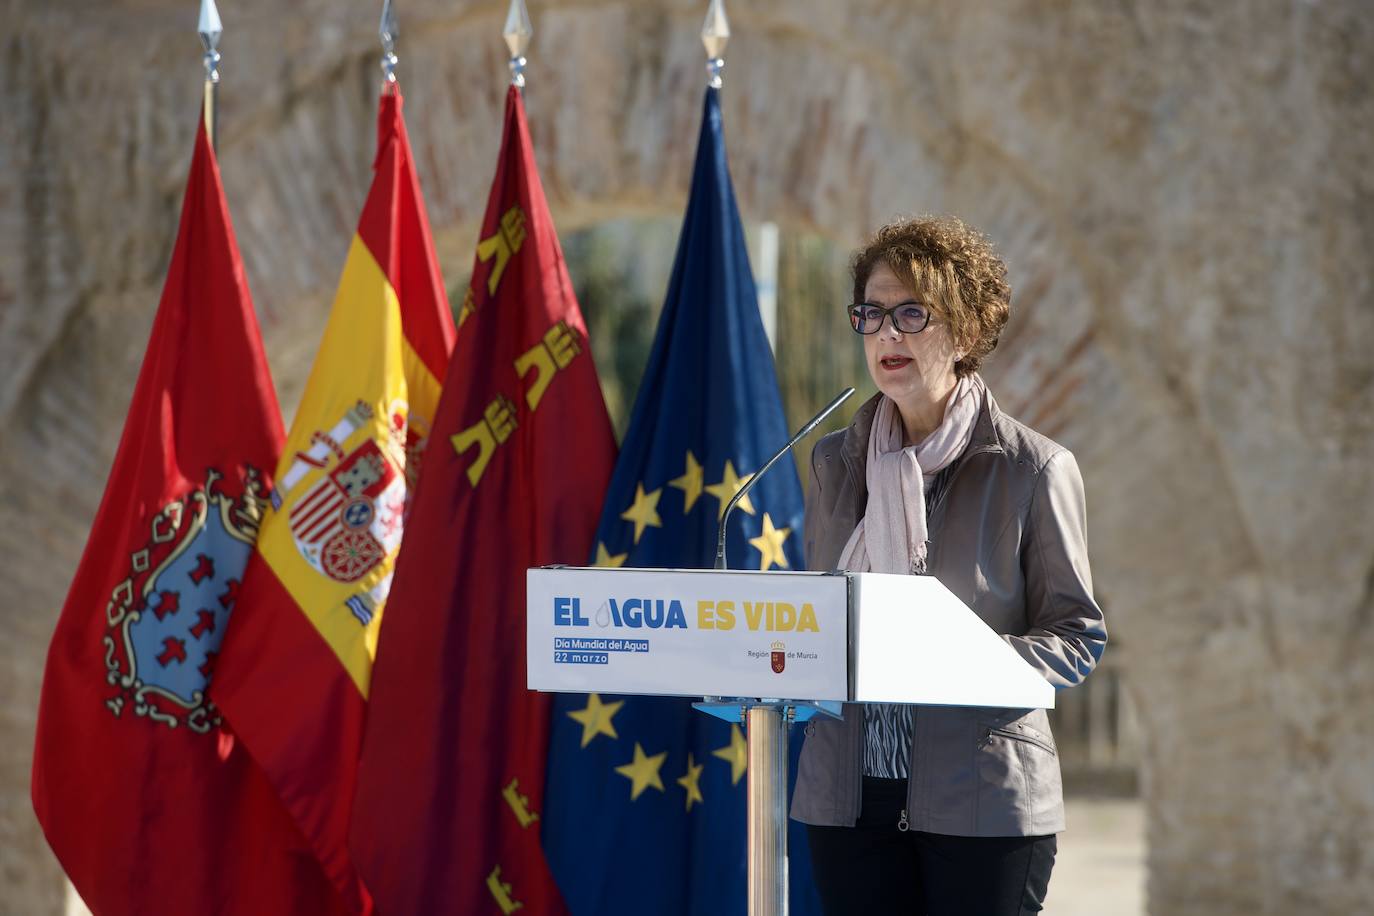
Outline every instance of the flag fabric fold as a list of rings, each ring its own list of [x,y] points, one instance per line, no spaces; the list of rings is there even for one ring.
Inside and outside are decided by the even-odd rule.
[[[386,614],[393,571],[454,340],[454,326],[433,245],[397,88],[389,87],[380,98],[374,176],[345,264],[327,326],[278,468],[276,487],[240,598],[240,610],[227,637],[213,690],[214,699],[269,777],[353,913],[370,912],[372,903],[347,850],[347,830],[371,685],[373,660],[382,620],[405,614],[404,607]]]
[[[760,316],[741,223],[728,171],[717,89],[708,89],[690,194],[664,308],[599,524],[594,560],[601,566],[708,568],[713,565],[718,524],[725,505],[788,437],[773,361]],[[693,710],[687,699],[558,695],[553,703],[543,833],[547,859],[573,916],[599,914],[744,914],[746,907],[745,741],[741,728]],[[802,569],[802,492],[793,462],[776,464],[738,506],[728,527],[727,556],[731,569]],[[801,828],[790,829],[791,913],[819,913]]]
[[[540,848],[549,698],[526,691],[524,623],[526,568],[551,563],[581,563],[587,555],[614,458],[614,440],[580,313],[537,172],[520,92],[508,92],[501,151],[480,235],[469,292],[459,313],[457,341],[390,598],[406,611],[381,631],[351,835],[353,853],[381,913],[557,913],[563,909]]]
[[[282,443],[282,425],[214,155],[201,119],[176,242],[148,346],[106,488],[50,647],[40,703],[32,780],[34,810],[58,859],[88,907],[99,914],[298,914],[343,912],[336,894],[269,784],[206,695],[227,626],[237,610],[243,580]]]

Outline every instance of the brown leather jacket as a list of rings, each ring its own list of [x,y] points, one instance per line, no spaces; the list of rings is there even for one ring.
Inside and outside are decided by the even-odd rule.
[[[1093,598],[1087,551],[1083,485],[1076,462],[1068,450],[1001,413],[989,391],[968,447],[950,468],[946,486],[929,512],[928,570],[1004,638],[1058,689],[1081,683],[1099,660],[1107,639],[1102,611]],[[906,812],[911,830],[966,836],[1044,835],[1065,829],[1059,761],[1045,711],[974,707],[921,707],[916,709]],[[811,570],[832,570],[866,506],[866,449],[877,403],[876,396],[858,409],[849,428],[823,437],[814,448],[805,519],[805,551]],[[791,811],[793,818],[814,825],[853,826],[860,812],[863,715],[858,705],[846,705],[843,720],[813,720],[807,727]]]

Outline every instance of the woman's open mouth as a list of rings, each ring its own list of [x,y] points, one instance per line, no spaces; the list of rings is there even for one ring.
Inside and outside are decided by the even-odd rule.
[[[895,370],[903,368],[913,361],[910,357],[888,356],[880,359],[880,364],[884,369],[891,370]]]

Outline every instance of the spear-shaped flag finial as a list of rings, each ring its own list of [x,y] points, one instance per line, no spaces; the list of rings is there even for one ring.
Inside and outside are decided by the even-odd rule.
[[[207,54],[216,50],[222,31],[222,23],[214,0],[202,0],[198,24],[198,32],[206,50]]]
[[[399,25],[393,0],[384,0],[379,29],[379,35],[383,50],[380,65],[384,75],[384,88],[392,86],[396,83],[395,70],[398,58],[394,51],[395,42],[399,34]]]
[[[217,121],[217,89],[219,81],[218,64],[221,58],[217,49],[223,28],[221,20],[214,0],[202,0],[200,10],[197,29],[205,51],[204,57],[205,77],[203,104],[205,124],[210,143],[213,147],[216,143]]]
[[[205,50],[206,80],[212,82],[218,82],[218,73],[217,66],[220,56],[217,50],[222,31],[222,23],[214,0],[202,0],[200,10],[198,25],[198,32]]]
[[[512,85],[522,88],[525,84],[523,72],[526,62],[524,54],[528,47],[533,34],[533,29],[524,0],[511,0],[507,18],[503,30],[503,37],[511,54],[510,63]]]
[[[708,82],[711,87],[718,89],[722,87],[721,71],[724,65],[723,55],[730,36],[730,28],[725,12],[723,0],[710,0],[701,35],[708,59],[707,67],[709,78]]]

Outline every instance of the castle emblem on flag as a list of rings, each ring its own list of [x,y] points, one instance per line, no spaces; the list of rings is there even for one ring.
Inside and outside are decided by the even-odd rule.
[[[248,467],[240,493],[230,492],[233,483],[211,468],[204,487],[164,505],[152,518],[148,543],[131,555],[129,576],[113,588],[106,610],[108,630],[104,638],[107,683],[118,690],[105,704],[117,718],[130,705],[135,713],[174,728],[182,724],[202,734],[221,721],[205,692],[257,533],[264,502],[258,470]]]
[[[774,641],[771,645],[770,659],[771,661],[771,668],[774,673],[781,674],[785,669],[786,660],[785,649],[785,644],[780,641]]]
[[[304,559],[317,571],[337,583],[355,583],[378,567],[399,546],[407,507],[409,458],[423,446],[423,439],[409,427],[406,406],[401,400],[393,403],[383,437],[377,439],[371,406],[360,400],[329,432],[315,432],[310,449],[299,453],[284,478],[275,505],[289,504],[287,511],[292,538]],[[371,606],[353,609],[365,624],[370,617]],[[359,431],[368,435],[352,445],[348,443]]]

